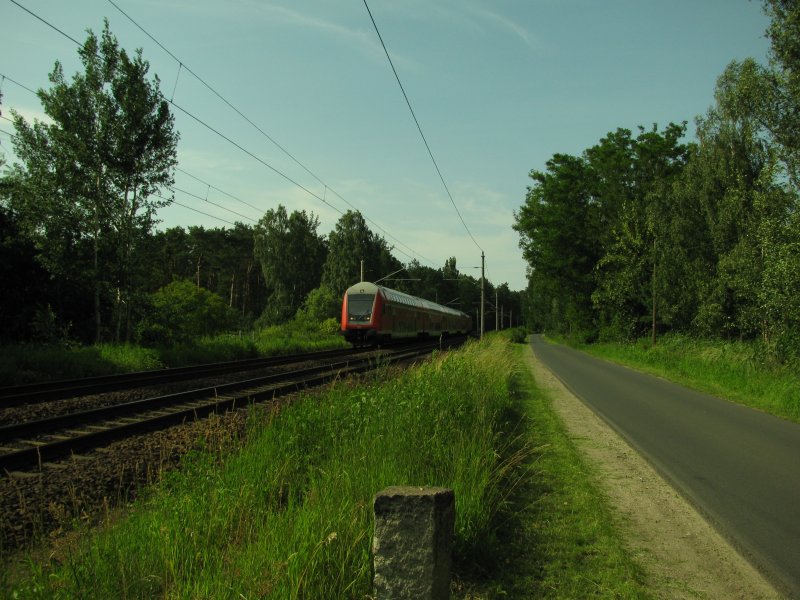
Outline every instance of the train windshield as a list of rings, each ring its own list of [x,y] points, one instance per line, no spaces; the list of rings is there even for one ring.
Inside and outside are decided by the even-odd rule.
[[[361,322],[368,323],[371,319],[373,306],[375,298],[375,294],[350,294],[348,297],[348,319],[352,322]]]

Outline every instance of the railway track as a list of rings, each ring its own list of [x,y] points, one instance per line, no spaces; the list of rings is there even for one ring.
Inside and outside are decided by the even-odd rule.
[[[359,355],[369,351],[368,349],[355,349],[347,348],[301,354],[249,359],[219,363],[91,377],[87,378],[46,382],[4,387],[0,387],[0,409],[86,395],[181,381],[301,362]]]
[[[101,447],[113,441],[141,433],[160,429],[278,397],[292,392],[328,382],[336,378],[373,369],[378,365],[415,359],[439,347],[438,342],[385,352],[380,358],[351,350],[317,353],[292,357],[294,362],[333,359],[326,364],[139,400],[4,426],[0,427],[0,471],[7,473],[41,468],[43,463]],[[97,393],[98,386],[105,391],[152,384],[153,380],[136,373],[140,377],[126,382],[124,378],[101,384],[97,379],[84,385],[55,385],[51,391],[44,386],[38,393],[66,397],[66,389],[81,390],[77,393]],[[210,371],[199,369],[194,375],[180,374],[183,378],[205,376]],[[280,362],[260,363],[259,367],[290,363],[287,356]],[[45,401],[31,392],[38,402]],[[18,394],[7,396],[16,399]]]

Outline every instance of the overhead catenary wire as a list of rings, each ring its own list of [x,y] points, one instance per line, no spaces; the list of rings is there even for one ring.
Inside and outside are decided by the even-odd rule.
[[[443,176],[420,125],[406,92],[384,42],[372,13],[366,0],[363,0],[364,4],[382,47],[400,88],[407,105],[437,173],[450,201],[464,228],[475,245],[479,249],[483,252],[483,250],[476,240],[466,224],[445,181]]]
[[[261,158],[232,139],[173,101],[168,100],[162,94],[162,98],[175,108],[221,138],[240,150],[278,175],[294,185],[325,204],[340,214],[345,214],[341,210],[316,193],[309,189]]]
[[[179,167],[176,167],[176,170],[205,185],[209,188],[217,191],[249,207],[261,213],[261,209],[241,199],[236,196],[225,191],[207,182],[193,174]]]
[[[195,208],[182,203],[174,199],[167,198],[161,195],[156,193],[155,196],[163,200],[200,214],[217,220],[227,224],[235,226],[237,224],[230,221]],[[235,212],[223,206],[207,200],[203,199],[196,195],[177,188],[169,188],[171,192],[178,191],[207,202],[222,209],[236,214],[252,221],[255,220]],[[4,134],[12,139],[17,137],[16,135],[3,129],[0,129],[0,134]],[[0,118],[9,121],[13,121],[4,116],[0,115]]]
[[[19,87],[33,94],[38,96],[37,92],[12,78],[4,74],[0,74],[0,77],[13,83]]]
[[[183,193],[201,201],[206,202],[226,211],[253,222],[257,222],[257,220],[188,191],[172,186],[170,191]],[[183,169],[178,168],[181,172],[198,181],[256,210],[260,209],[209,183]],[[224,139],[266,166],[275,170],[273,167],[241,146],[237,143],[208,125],[203,123],[209,129]],[[171,202],[177,205],[228,224],[236,225],[232,222],[215,216],[205,212],[188,206],[172,199]],[[287,177],[293,183],[313,196],[318,198],[342,214],[341,210],[327,202],[311,191]],[[36,95],[35,91],[9,77],[4,77],[10,81]],[[396,248],[396,251],[413,260],[412,256]],[[13,120],[0,114],[0,118],[13,123]],[[169,201],[169,199],[157,194],[155,195],[163,200]],[[186,111],[182,112],[195,119],[196,117]],[[169,103],[182,111],[173,101]],[[13,134],[4,132],[12,138],[17,137]],[[283,174],[276,170],[278,174]]]
[[[171,202],[181,207],[209,217],[217,220],[227,224],[235,226],[236,224],[234,223],[211,214],[181,203],[173,199]],[[164,200],[170,200],[156,193],[156,196]]]
[[[341,214],[344,213],[329,202],[290,177],[278,169],[257,156],[192,113],[166,97],[159,90],[159,94],[162,99],[181,112],[234,146],[291,183],[335,210]],[[58,28],[20,4],[15,0],[10,1],[73,42],[81,48],[82,44]],[[183,67],[191,72],[188,67]],[[170,55],[175,57],[165,49]]]
[[[83,45],[71,36],[47,21],[24,6],[15,0],[9,0],[14,4],[26,12],[46,25],[72,41],[79,47]]]
[[[112,0],[107,1],[144,34],[156,44],[167,54],[178,63],[178,72],[170,104],[174,99],[181,70],[185,70],[194,77],[205,87],[257,131],[319,183],[323,186],[326,192],[329,191],[351,208],[361,213],[365,220],[378,229],[384,234],[414,254],[434,265],[439,264],[426,257],[404,243],[366,215],[329,185],[298,159],[282,145],[242,112],[166,47]],[[314,196],[327,205],[325,197]],[[413,259],[413,257],[395,247],[400,253]]]
[[[224,206],[185,190],[174,186],[166,188],[174,193],[179,192],[208,203],[233,214],[253,222],[257,222],[257,220]],[[189,207],[172,199],[172,200],[158,194],[154,194],[163,200],[172,202],[179,206],[183,207],[230,224],[234,224],[229,221]],[[238,200],[236,197],[210,184],[205,184],[224,194]],[[35,94],[32,90],[8,77],[4,78]],[[1,129],[0,132],[7,135],[12,139],[18,137],[14,134]],[[186,171],[181,169],[183,173],[203,183],[205,183],[197,177]],[[13,123],[14,120],[0,114],[0,119]],[[252,208],[258,211],[260,209],[248,204]]]
[[[345,214],[339,208],[268,163],[189,111],[168,98],[159,91],[161,98],[175,108],[252,158],[257,161],[305,192],[331,208],[340,214]],[[157,40],[148,33],[115,4],[110,3],[169,55],[179,63],[179,68],[185,69],[200,81],[206,87],[284,152],[313,177],[354,210],[358,209],[325,183],[249,119],[208,84],[193,72],[186,64],[181,61]],[[416,255],[434,265],[438,264],[405,244],[392,235],[379,225],[361,213],[365,219],[375,226],[388,236],[409,250],[413,255],[407,253],[398,248],[394,247],[397,252],[414,261]],[[47,26],[71,41],[79,47],[84,46],[80,42],[43,18],[25,7],[15,0],[10,1],[17,6]]]
[[[174,192],[179,192],[187,195],[232,213],[243,218],[253,222],[257,222],[257,220],[216,203],[212,201],[197,195],[193,193],[174,186],[167,189]]]

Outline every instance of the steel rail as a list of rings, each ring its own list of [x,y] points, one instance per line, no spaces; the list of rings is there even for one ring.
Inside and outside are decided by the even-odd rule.
[[[417,357],[429,353],[438,343],[379,358],[363,358],[356,361],[346,361],[228,384],[210,387],[107,407],[0,428],[0,441],[18,440],[31,433],[60,432],[71,435],[64,438],[39,443],[27,448],[16,450],[0,455],[0,470],[6,472],[39,467],[46,462],[77,452],[98,447],[135,434],[159,429],[205,417],[213,413],[231,410],[260,401],[281,396],[303,388],[321,384],[340,376],[374,369],[379,363],[386,364]],[[124,423],[114,423],[107,420],[129,415],[147,413],[158,410],[167,410],[170,405],[178,408],[169,412]],[[76,435],[68,429],[74,425],[80,425],[84,428],[95,428],[94,432],[78,431]],[[200,398],[214,398],[206,402],[200,402]],[[107,425],[98,424],[105,420]]]
[[[0,387],[0,408],[11,407],[79,396],[196,378],[294,363],[363,353],[370,350],[346,348],[311,353],[259,358],[157,370],[99,376],[85,378]]]

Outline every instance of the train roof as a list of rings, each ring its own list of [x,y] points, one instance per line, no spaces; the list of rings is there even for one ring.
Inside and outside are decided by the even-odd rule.
[[[346,290],[345,294],[355,293],[374,294],[379,291],[388,299],[395,302],[412,306],[436,311],[447,314],[468,316],[462,311],[449,307],[383,286],[377,285],[370,282],[359,282]]]

